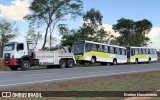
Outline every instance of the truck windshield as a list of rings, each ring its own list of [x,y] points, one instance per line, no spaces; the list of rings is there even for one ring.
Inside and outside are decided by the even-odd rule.
[[[4,51],[11,51],[15,49],[15,44],[8,44],[10,45],[5,45],[4,47]]]
[[[72,50],[75,56],[76,55],[80,55],[84,53],[84,44],[80,43],[76,43],[78,44],[74,44],[72,48],[74,50]]]

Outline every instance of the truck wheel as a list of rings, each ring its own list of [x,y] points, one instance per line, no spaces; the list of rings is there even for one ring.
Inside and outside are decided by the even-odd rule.
[[[14,71],[18,69],[18,66],[13,66],[15,67],[8,67],[13,71]]]
[[[59,63],[59,67],[62,68],[66,68],[66,61],[63,59],[61,59]]]
[[[70,60],[67,60],[67,67],[70,68],[74,66],[74,61],[72,59],[68,59]]]
[[[21,69],[25,71],[25,70],[29,70],[31,66],[30,62],[26,60],[24,61],[22,61],[21,68]]]

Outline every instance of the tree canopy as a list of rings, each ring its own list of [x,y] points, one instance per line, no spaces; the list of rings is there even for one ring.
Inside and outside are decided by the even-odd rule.
[[[35,24],[39,26],[40,28],[40,26],[45,24],[46,25],[45,32],[44,42],[42,48],[46,47],[45,46],[48,33],[51,35],[52,35],[55,25],[60,21],[67,19],[66,16],[70,16],[72,18],[76,18],[77,16],[82,14],[81,9],[82,11],[82,1],[80,0],[33,0],[29,8],[32,12],[32,13],[24,17],[25,19],[30,21],[33,24]]]
[[[4,43],[6,43],[10,41],[10,40],[15,38],[18,34],[18,28],[16,27],[14,27],[14,23],[11,23],[5,20],[0,20],[0,50],[3,51],[3,47]]]
[[[146,33],[147,35],[150,31],[152,27],[152,23],[149,20],[145,19],[137,21],[134,21],[130,19],[128,19],[122,18],[118,20],[117,23],[118,24],[113,25],[113,29],[121,35],[118,37],[113,41],[111,41],[115,44],[125,46],[147,46],[147,44],[150,40],[151,39],[146,36]]]

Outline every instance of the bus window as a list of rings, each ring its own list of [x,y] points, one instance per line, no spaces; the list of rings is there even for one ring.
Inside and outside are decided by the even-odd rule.
[[[116,47],[112,47],[114,48],[114,52],[112,53],[117,54],[117,52]]]
[[[90,43],[86,43],[85,48],[86,52],[92,51],[91,50],[91,44]]]
[[[144,54],[143,49],[141,49],[141,54]]]
[[[157,54],[157,50],[155,48],[154,50],[154,54]]]
[[[131,55],[135,55],[135,49],[131,49]]]
[[[120,55],[122,55],[122,48],[119,48]]]
[[[138,49],[135,49],[135,54],[138,54]]]
[[[126,50],[124,49],[122,49],[122,55],[126,55]],[[128,58],[130,56],[129,53],[129,51],[127,51],[128,53]]]
[[[104,52],[107,53],[108,53],[108,46],[104,46]]]
[[[98,50],[99,52],[103,52],[103,46],[101,45],[97,45]]]
[[[124,55],[128,54],[126,53],[126,49],[124,49]]]
[[[120,48],[116,48],[117,55],[118,53],[120,56]]]
[[[110,47],[110,53],[114,54],[114,48],[112,47]]]
[[[148,54],[148,49],[146,49],[146,54]]]
[[[92,44],[91,50],[93,51],[97,51],[97,47],[96,44]]]
[[[138,49],[139,53],[137,54],[142,54],[142,53],[141,49]]]
[[[110,51],[110,46],[108,46],[108,53],[112,53]]]
[[[152,48],[151,52],[152,50],[152,54],[154,54],[154,50]]]
[[[146,49],[143,49],[143,54],[146,54]]]
[[[151,54],[150,49],[148,49],[148,54]]]

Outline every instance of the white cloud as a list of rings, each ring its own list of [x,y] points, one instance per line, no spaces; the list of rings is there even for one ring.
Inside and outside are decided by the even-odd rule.
[[[17,21],[22,21],[24,16],[28,14],[29,12],[29,8],[28,10],[29,4],[29,0],[12,0],[11,3],[11,5],[6,5],[0,4],[0,17],[3,18],[4,18]]]
[[[108,32],[109,32],[116,37],[120,36],[118,32],[114,33],[116,32],[112,29],[112,25],[107,24],[103,24],[104,29]]]
[[[149,46],[157,49],[158,51],[160,48],[160,27],[153,27],[150,32],[147,36],[150,38],[151,38],[151,42],[152,42]]]

